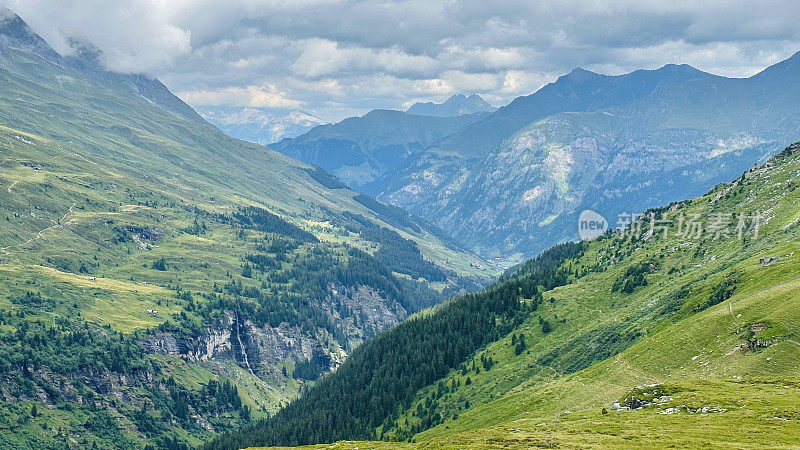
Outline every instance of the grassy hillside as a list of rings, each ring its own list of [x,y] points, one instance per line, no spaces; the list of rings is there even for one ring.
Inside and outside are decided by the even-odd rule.
[[[793,446],[798,436],[797,409],[800,321],[796,306],[800,276],[797,202],[800,144],[796,144],[730,183],[719,185],[703,197],[653,210],[656,227],[650,236],[651,220],[629,227],[625,233],[609,234],[554,259],[555,268],[535,259],[486,292],[488,302],[511,291],[520,304],[508,311],[525,311],[525,321],[509,330],[499,311],[496,329],[502,336],[455,364],[446,375],[417,392],[412,400],[400,402],[373,432],[378,439],[410,441],[414,447],[559,446],[587,446],[604,445],[655,447],[712,445],[722,447]],[[269,435],[279,422],[272,420],[230,439]],[[447,310],[439,308],[421,320],[441,321]],[[458,340],[464,331],[448,327],[444,340]],[[422,367],[393,374],[396,379],[411,379]],[[342,446],[383,447],[390,443],[358,442]],[[706,228],[698,235],[686,232],[698,221]],[[452,357],[444,346],[440,357],[435,353],[428,358]],[[397,331],[389,331],[382,338],[390,340]],[[391,371],[391,364],[373,370]],[[364,439],[356,433],[344,439]]]
[[[421,220],[357,194],[320,169],[299,163],[264,147],[232,139],[206,123],[155,80],[106,72],[91,62],[58,56],[17,17],[4,17],[0,27],[0,330],[0,448],[137,447],[184,448],[274,412],[323,373],[338,366],[358,344],[416,311],[465,289],[475,289],[491,274],[478,259],[436,236],[440,233]]]

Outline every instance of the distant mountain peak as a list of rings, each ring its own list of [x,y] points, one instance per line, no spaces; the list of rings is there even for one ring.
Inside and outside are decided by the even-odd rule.
[[[662,66],[654,71],[661,72],[671,72],[700,71],[687,64],[680,64],[670,63]]]
[[[688,64],[676,64],[670,63],[663,66],[653,71],[655,72],[662,73],[687,75],[707,76],[711,75]]]
[[[300,135],[317,126],[325,124],[323,120],[303,111],[247,107],[220,107],[202,106],[197,109],[202,117],[228,134],[236,138],[265,145],[274,143],[286,138],[293,138]]]
[[[466,96],[463,94],[454,94],[443,103],[423,102],[417,102],[405,111],[414,115],[424,115],[444,117],[449,117],[480,112],[492,112],[497,110],[477,94],[473,94]]]
[[[23,20],[15,13],[10,9],[0,6],[0,34],[20,38],[28,38],[35,35]]]
[[[594,75],[597,75],[597,73],[588,70],[581,67],[576,67],[572,70],[567,74],[571,76]]]
[[[668,77],[678,77],[682,79],[695,76],[708,76],[709,74],[693,67],[687,64],[667,64],[657,69],[641,69],[628,73],[614,76],[597,73],[580,67],[577,67],[568,73],[559,77],[557,81],[563,82],[567,81],[575,85],[579,85],[589,82],[601,80],[606,80],[614,78],[634,76],[638,74],[650,74]]]
[[[9,48],[35,54],[55,62],[60,58],[57,52],[50,47],[43,39],[30,28],[26,22],[10,9],[0,6],[0,47]]]
[[[606,77],[606,76],[584,69],[580,67],[576,67],[567,74],[562,76],[558,78],[558,81],[562,81],[567,80],[573,83],[578,84],[597,79]]]

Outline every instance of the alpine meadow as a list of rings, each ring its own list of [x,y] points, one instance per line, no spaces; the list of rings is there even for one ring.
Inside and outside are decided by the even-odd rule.
[[[135,0],[119,4],[0,0],[0,449],[207,449],[760,448],[800,448],[800,30],[800,7],[789,1],[652,4],[619,0],[552,2],[308,1],[175,2]]]

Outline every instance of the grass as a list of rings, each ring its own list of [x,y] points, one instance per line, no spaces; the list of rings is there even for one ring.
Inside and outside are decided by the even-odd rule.
[[[509,423],[485,429],[478,433],[455,434],[446,438],[436,438],[419,445],[424,448],[524,448],[543,447],[590,448],[599,447],[652,448],[691,448],[706,447],[729,448],[794,448],[800,433],[800,423],[796,421],[797,399],[797,385],[787,386],[783,382],[753,381],[744,382],[723,381],[711,382],[693,382],[673,387],[674,393],[666,404],[630,411],[608,411],[604,414],[601,408],[584,409],[579,412],[565,414],[553,419],[521,418]],[[725,412],[688,412],[684,405],[693,411],[706,407],[719,408]]]
[[[0,265],[0,304],[13,311],[17,307],[9,299],[21,296],[27,291],[35,291],[49,298],[57,298],[59,302],[41,313],[42,316],[57,315],[71,316],[78,312],[85,319],[96,323],[110,326],[116,330],[128,333],[143,328],[153,327],[161,323],[172,314],[181,310],[169,299],[174,299],[174,295],[167,290],[153,285],[145,285],[113,279],[99,278],[91,282],[89,276],[63,272],[49,267],[37,266]],[[159,310],[159,314],[154,316],[147,313],[148,309]],[[172,302],[172,306],[165,303]]]
[[[599,447],[632,448],[698,448],[702,447],[725,448],[795,448],[800,431],[797,411],[800,406],[799,383],[773,378],[742,381],[692,381],[669,386],[669,399],[659,404],[635,410],[611,411],[602,407],[582,409],[576,412],[568,412],[546,419],[534,416],[534,411],[524,411],[520,418],[497,425],[483,428],[478,432],[456,432],[413,443],[367,442],[339,442],[332,445],[307,446],[302,448],[383,449],[428,448],[459,449],[466,448],[595,448]]]

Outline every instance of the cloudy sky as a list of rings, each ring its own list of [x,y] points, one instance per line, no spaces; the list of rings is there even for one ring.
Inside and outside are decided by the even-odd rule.
[[[90,41],[103,52],[103,62],[112,70],[153,74],[191,105],[251,106],[302,109],[331,122],[375,108],[404,108],[414,101],[440,101],[455,93],[477,93],[497,106],[531,92],[577,66],[613,75],[641,68],[656,68],[668,63],[687,63],[704,70],[727,76],[747,76],[800,50],[800,2],[790,1],[598,1],[412,0],[404,1],[282,0],[0,0],[24,19],[61,53],[69,53],[74,40]]]

